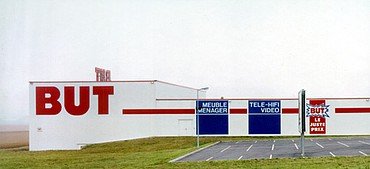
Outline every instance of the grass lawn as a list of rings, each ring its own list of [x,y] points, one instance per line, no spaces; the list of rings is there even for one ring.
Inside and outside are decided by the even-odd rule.
[[[154,138],[149,138],[109,143],[90,145],[81,150],[75,151],[54,151],[32,152],[25,150],[0,150],[0,168],[160,168],[218,168],[326,168],[370,168],[370,157],[334,157],[316,158],[294,159],[279,159],[228,161],[192,162],[170,163],[168,161],[182,155],[195,150],[195,137],[156,137]],[[203,146],[207,144],[222,140],[272,139],[268,137],[252,137],[208,137],[200,139]]]

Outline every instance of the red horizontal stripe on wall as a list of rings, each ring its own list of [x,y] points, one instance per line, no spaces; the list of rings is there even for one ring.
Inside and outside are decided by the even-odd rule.
[[[335,113],[370,113],[370,108],[335,108]]]
[[[195,109],[122,109],[122,114],[127,115],[132,115],[149,114],[195,114]]]
[[[230,110],[230,114],[247,114],[247,109],[245,108],[231,108]]]
[[[297,108],[283,108],[282,110],[282,114],[298,114],[299,113],[299,109]]]

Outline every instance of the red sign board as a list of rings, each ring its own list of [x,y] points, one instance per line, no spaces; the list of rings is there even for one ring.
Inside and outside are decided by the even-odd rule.
[[[325,105],[325,100],[310,100],[309,104],[310,104],[309,108],[308,109],[310,116],[310,134],[326,134],[326,119],[324,115],[323,114],[327,113],[326,110],[325,106],[319,106],[321,105]]]

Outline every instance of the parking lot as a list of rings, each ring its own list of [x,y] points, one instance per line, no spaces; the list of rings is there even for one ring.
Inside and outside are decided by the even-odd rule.
[[[176,162],[195,161],[229,160],[238,160],[261,159],[284,158],[301,157],[300,143],[300,139],[296,138],[297,139],[287,139],[265,140],[256,140],[225,142],[220,142],[208,147],[188,154],[175,160]],[[305,139],[305,157],[317,157],[330,156],[334,157],[341,156],[366,156],[370,155],[370,137],[349,137],[347,138],[311,138]]]

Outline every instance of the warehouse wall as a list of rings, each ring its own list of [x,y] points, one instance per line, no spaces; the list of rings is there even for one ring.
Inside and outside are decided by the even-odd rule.
[[[163,135],[173,136],[178,135],[179,131],[176,127],[168,127],[178,125],[178,119],[192,119],[194,115],[174,115],[136,114],[122,115],[122,109],[152,109],[156,107],[156,92],[158,83],[154,81],[148,82],[105,82],[71,83],[67,82],[51,83],[30,83],[30,111],[31,117],[29,131],[30,129],[30,150],[45,150],[68,149],[78,149],[82,146],[88,144],[103,142]],[[57,87],[60,92],[60,96],[58,100],[62,105],[62,111],[56,115],[36,115],[35,87]],[[79,92],[78,88],[81,86],[90,86],[90,108],[86,114],[79,116],[75,116],[67,113],[64,105],[64,86],[75,86],[75,102],[78,106],[79,98]],[[109,96],[109,114],[105,115],[100,115],[97,113],[98,109],[98,97],[92,94],[92,86],[114,86],[114,94]],[[175,91],[171,85],[166,84],[158,86],[159,90],[175,92],[172,95],[185,96],[187,97],[196,96],[196,90],[182,87],[178,87],[180,91]],[[180,108],[182,104],[178,104]],[[191,106],[187,104],[184,106]]]
[[[196,135],[195,100],[197,94],[195,89],[157,81],[133,81],[127,82],[35,82],[30,84],[30,112],[31,116],[30,125],[30,150],[55,150],[80,149],[82,145],[105,142],[155,136],[192,136]],[[224,135],[237,136],[258,135],[299,135],[297,126],[298,120],[298,101],[294,99],[228,99],[228,125],[226,134],[205,134],[205,136]],[[327,117],[319,122],[312,121],[311,117],[307,117],[307,135],[355,135],[370,134],[370,103],[368,98],[361,99],[308,99],[307,103],[323,103],[322,107],[327,107]],[[55,87],[61,92],[58,100],[62,105],[61,111],[54,115],[36,115],[36,87]],[[268,128],[264,131],[258,129],[265,127],[264,118],[269,118],[271,114],[261,114],[262,124],[256,127],[252,118],[251,102],[279,101],[279,112],[276,117],[280,118],[278,126],[274,124],[273,128],[277,128],[273,134],[269,133]],[[89,86],[90,107],[84,115],[72,115],[66,111],[64,97],[64,86],[75,86],[75,105],[80,105],[79,86]],[[98,96],[93,94],[93,86],[113,86],[115,94],[109,95],[109,114],[99,114],[98,101]],[[310,128],[311,123],[325,125],[317,128]],[[200,98],[205,98],[205,93],[200,91]],[[310,131],[310,129],[321,129],[317,131]],[[47,93],[44,98],[51,97]],[[50,105],[46,104],[46,108],[50,108]],[[210,100],[216,102],[221,100]],[[260,133],[251,134],[256,131]]]

